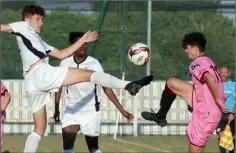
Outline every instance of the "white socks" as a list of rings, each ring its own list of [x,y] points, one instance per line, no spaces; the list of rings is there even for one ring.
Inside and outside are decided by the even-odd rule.
[[[94,152],[92,153],[101,153],[103,152],[99,149]]]
[[[25,146],[24,153],[35,153],[37,151],[38,145],[41,139],[41,136],[35,132],[32,132],[28,137],[26,141]]]
[[[73,148],[71,149],[64,149],[64,153],[74,153]]]
[[[92,83],[113,89],[124,89],[127,84],[131,82],[129,81],[127,81],[121,80],[117,78],[106,73],[98,72],[93,72],[91,75],[90,80]]]

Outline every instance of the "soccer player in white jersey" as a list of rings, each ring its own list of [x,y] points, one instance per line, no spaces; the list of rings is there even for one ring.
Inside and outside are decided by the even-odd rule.
[[[100,114],[98,98],[96,92],[96,84],[89,82],[85,82],[68,86],[65,88],[69,99],[69,102],[66,107],[62,121],[63,148],[65,153],[73,153],[73,148],[75,140],[76,140],[77,132],[81,131],[85,135],[85,139],[88,147],[89,152],[94,153],[101,153],[98,144],[98,138],[100,131]],[[103,72],[103,69],[101,65],[98,60],[86,54],[87,48],[87,43],[86,43],[78,49],[74,54],[74,55],[61,61],[60,66],[65,67],[69,67],[87,69],[92,70],[98,72]],[[133,119],[133,115],[126,111],[125,111],[123,107],[119,102],[117,98],[112,89],[104,87],[102,88],[109,99],[116,107],[124,117],[126,117],[129,122]],[[56,122],[60,121],[59,103],[62,91],[61,87],[55,95],[55,111],[54,118]],[[75,43],[79,39],[85,34],[81,32],[71,32],[69,35],[69,40],[71,44]]]
[[[148,85],[152,81],[153,77],[152,75],[143,78],[143,79],[131,82],[129,81],[123,81],[105,73],[99,72],[95,72],[91,70],[85,70],[77,68],[53,67],[48,64],[48,56],[52,56],[59,59],[63,59],[70,56],[80,47],[85,43],[97,40],[98,36],[98,33],[94,31],[89,31],[84,34],[83,37],[72,45],[64,49],[60,50],[53,47],[44,42],[38,34],[41,30],[43,23],[43,17],[45,16],[45,12],[42,7],[35,5],[26,5],[22,11],[22,17],[23,21],[16,22],[9,24],[1,24],[0,28],[1,32],[8,32],[16,35],[18,45],[23,65],[24,77],[24,85],[29,103],[30,102],[32,109],[34,124],[34,130],[27,138],[25,145],[24,152],[29,152],[34,153],[37,149],[40,141],[45,132],[47,123],[46,110],[45,106],[49,99],[50,92],[56,92],[62,86],[66,86],[78,83],[91,81],[96,84],[106,87],[124,89],[128,91],[131,95],[135,95],[143,86]]]

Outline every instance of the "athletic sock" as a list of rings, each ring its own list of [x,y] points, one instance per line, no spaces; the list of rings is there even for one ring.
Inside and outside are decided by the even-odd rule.
[[[103,152],[99,149],[93,152],[94,153],[101,153]]]
[[[127,84],[131,82],[129,81],[127,81],[121,80],[117,78],[106,73],[98,72],[93,72],[91,75],[90,80],[92,83],[100,85],[104,87],[106,87],[114,89],[124,89]]]
[[[170,109],[172,104],[176,97],[176,95],[167,85],[167,84],[166,82],[165,88],[162,93],[162,95],[160,103],[160,108],[157,114],[158,116],[158,118],[163,119],[165,119],[167,114]]]
[[[69,149],[64,149],[64,153],[74,153],[74,152],[73,148]]]
[[[35,153],[37,151],[38,145],[41,139],[41,136],[35,132],[32,132],[27,138],[25,145],[24,152],[25,153]]]

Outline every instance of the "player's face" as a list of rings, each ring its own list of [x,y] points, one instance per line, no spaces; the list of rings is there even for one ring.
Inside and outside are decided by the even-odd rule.
[[[87,47],[87,43],[84,43],[75,53],[76,56],[82,57],[86,56]],[[77,41],[79,39],[78,37]]]
[[[195,60],[198,56],[199,53],[198,52],[197,47],[189,45],[188,44],[185,50],[185,51],[190,59]]]
[[[220,73],[222,82],[226,82],[227,81],[230,74],[229,69],[225,67],[223,67],[220,69]]]
[[[35,14],[35,15],[30,16],[25,19],[25,20],[29,22],[30,24],[34,29],[38,34],[39,32],[40,34],[43,23],[43,17],[39,15]]]

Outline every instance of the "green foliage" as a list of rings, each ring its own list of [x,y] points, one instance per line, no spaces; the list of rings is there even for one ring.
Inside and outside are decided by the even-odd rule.
[[[156,79],[166,80],[167,78],[175,76],[180,78],[189,79],[188,74],[188,66],[191,62],[187,57],[181,45],[181,41],[185,33],[195,31],[203,32],[207,38],[207,43],[206,54],[212,58],[218,66],[227,65],[231,70],[234,77],[235,75],[234,69],[235,67],[235,58],[234,54],[235,46],[235,28],[229,20],[220,14],[215,12],[205,11],[152,11],[152,44],[151,48],[152,52],[151,66],[151,70]],[[146,27],[147,25],[145,12],[128,12],[126,32],[121,30],[124,28],[122,21],[123,20],[121,11],[117,12],[108,12],[105,17],[96,46],[95,50],[88,53],[100,60],[106,72],[110,73],[119,77],[121,76],[121,52],[125,52],[125,56],[127,53],[128,47],[137,42],[141,42],[146,43],[147,38],[146,33]],[[59,49],[63,49],[69,45],[68,40],[68,33],[72,31],[86,31],[95,27],[99,13],[84,14],[86,13],[75,13],[63,11],[56,11],[48,14],[44,21],[43,31],[41,34],[42,38],[49,44]],[[8,34],[1,34],[1,54],[0,67],[2,71],[2,78],[11,79],[17,79],[22,78],[22,67],[16,42],[15,37]],[[133,79],[145,75],[145,66],[141,67],[136,66],[130,63],[126,57],[126,73],[127,79]],[[2,23],[8,23],[21,20],[20,12],[6,9],[1,12],[0,16]],[[125,50],[122,50],[122,31],[126,36],[127,40]],[[58,65],[59,61],[55,59],[51,58],[50,63],[53,65]]]
[[[235,27],[233,27],[232,22],[218,13],[212,12],[196,12],[192,11],[190,12],[181,11],[177,12],[159,12],[153,13],[153,35],[158,37],[160,39],[153,39],[155,40],[159,40],[158,44],[164,48],[160,52],[166,65],[165,65],[171,77],[172,76],[177,76],[181,77],[181,71],[186,73],[188,70],[188,66],[190,62],[186,57],[184,50],[181,45],[181,41],[184,34],[194,31],[199,31],[204,33],[207,39],[206,54],[213,59],[218,66],[226,65],[229,66],[232,71],[234,70],[235,56],[234,57],[235,45]],[[156,69],[158,73],[156,75],[160,74],[159,70],[162,68],[160,67]],[[159,46],[155,46],[155,42],[151,44],[155,47]]]

